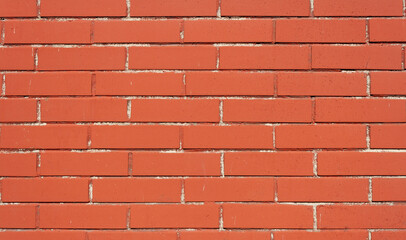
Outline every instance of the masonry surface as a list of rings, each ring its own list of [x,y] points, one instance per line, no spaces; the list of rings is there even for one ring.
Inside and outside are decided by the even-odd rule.
[[[406,20],[404,0],[63,0],[0,0],[0,240],[121,240],[126,239],[189,240],[406,240],[406,75],[405,66]]]

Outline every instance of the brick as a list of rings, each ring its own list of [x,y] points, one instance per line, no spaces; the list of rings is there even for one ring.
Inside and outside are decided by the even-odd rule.
[[[293,148],[303,149],[320,148],[366,148],[366,127],[362,125],[351,125],[337,124],[335,125],[286,125],[276,126],[275,132],[276,138],[276,148],[286,149]]]
[[[368,239],[368,231],[352,230],[338,231],[336,230],[332,231],[326,230],[324,231],[317,231],[312,232],[308,231],[277,231],[273,232],[274,240],[302,240],[306,239],[319,240],[329,239],[330,240],[340,240],[344,239],[351,240],[363,240]]]
[[[36,224],[36,207],[33,205],[0,205],[0,228],[14,228],[18,229],[25,228],[35,228]]]
[[[131,8],[130,16],[195,16],[216,16],[217,12],[217,1],[215,0],[198,1],[192,0],[175,1],[157,0],[143,1],[145,0],[131,0],[131,6],[137,6]]]
[[[343,175],[347,176],[352,175],[406,175],[406,153],[400,152],[353,152],[349,151],[343,152],[327,152],[318,152],[318,175]]]
[[[180,232],[181,239],[184,240],[200,240],[204,239],[221,240],[225,239],[230,240],[266,240],[270,239],[270,234],[269,232],[261,231],[227,231],[209,230],[205,230],[203,231],[184,231]]]
[[[280,96],[367,96],[367,85],[366,74],[362,73],[351,73],[329,72],[281,72],[277,74],[277,94]]]
[[[165,46],[133,47],[129,48],[129,68],[132,69],[215,69],[216,67],[217,52],[216,48],[212,46],[194,45],[190,45],[186,46]]]
[[[101,98],[50,98],[41,100],[41,121],[48,122],[76,122],[99,121],[128,121],[127,110],[127,100],[118,98],[107,98],[103,97]]]
[[[396,205],[392,206],[388,205],[329,205],[325,206],[318,206],[317,209],[317,226],[321,229],[345,229],[350,228],[367,229],[376,228],[385,229],[406,228],[406,206],[400,205]]]
[[[128,175],[128,152],[81,152],[59,151],[45,151],[41,153],[41,163],[40,174],[44,176],[97,176],[124,176]]]
[[[221,0],[221,15],[224,16],[310,16],[310,2],[305,0],[276,0],[272,1],[262,0]]]
[[[179,148],[180,143],[179,128],[178,126],[152,125],[117,126],[110,126],[107,125],[103,126],[91,126],[91,144],[92,148],[110,148],[114,149],[125,148]]]
[[[17,240],[21,239],[42,240],[52,240],[56,239],[61,240],[70,240],[74,239],[79,240],[85,240],[86,238],[86,234],[84,231],[68,230],[38,230],[34,231],[32,230],[24,231],[20,231],[16,230],[18,231],[6,231],[0,232],[0,240]]]
[[[230,46],[220,47],[220,59],[219,68],[222,69],[310,69],[310,64],[309,58],[310,56],[310,48],[307,46],[292,45],[288,46],[274,45],[276,46]]]
[[[320,98],[315,100],[315,121],[318,122],[406,122],[406,100],[388,99],[352,99],[330,98]]]
[[[283,201],[294,202],[368,202],[369,183],[369,179],[347,178],[278,178],[277,181],[278,201],[285,202]]]
[[[194,71],[186,73],[186,95],[199,96],[212,95],[219,96],[223,95],[230,96],[244,96],[248,95],[257,96],[268,96],[274,94],[274,73],[254,72],[230,71],[212,72]]]
[[[224,156],[224,169],[225,175],[238,176],[309,176],[313,175],[313,154],[309,152],[277,152],[273,153],[257,152],[226,152]]]
[[[10,99],[0,99],[0,122],[35,122],[37,119],[37,101],[34,99],[14,99],[8,98]]]
[[[405,239],[406,235],[406,231],[404,230],[400,230],[394,231],[396,230],[392,230],[388,231],[373,231],[371,234],[373,240],[400,240]]]
[[[370,72],[371,82],[371,94],[380,96],[395,95],[406,95],[406,74],[402,72]]]
[[[18,20],[5,21],[5,33],[4,44],[19,44],[42,43],[60,43],[73,44],[75,43],[86,44],[90,43],[91,25],[90,21],[68,21],[28,20],[22,21]]]
[[[273,149],[273,130],[272,126],[254,125],[237,125],[225,126],[203,125],[197,125],[195,126],[189,126],[183,127],[183,148],[188,149],[194,148],[201,149],[207,148],[222,149]]]
[[[140,96],[145,95],[163,96],[172,95],[179,96],[184,94],[183,74],[171,72],[159,73],[152,72],[130,73],[97,72],[96,75],[96,82],[95,91],[96,95],[136,95]]]
[[[30,47],[10,47],[6,48],[0,48],[0,70],[34,70],[34,49]]]
[[[293,228],[297,229],[304,228],[312,228],[313,225],[312,206],[296,205],[288,205],[272,204],[266,203],[268,204],[223,204],[223,214],[224,228],[236,229],[243,228]]]
[[[36,169],[37,166],[36,161],[36,153],[2,153],[0,156],[0,176],[37,176]]]
[[[280,19],[276,21],[276,42],[281,42],[298,43],[302,42],[315,43],[366,43],[366,21],[362,19],[309,19]]]
[[[184,23],[184,41],[187,42],[274,42],[273,38],[274,24],[273,20],[265,19],[260,19],[256,20],[186,20]]]
[[[177,240],[177,233],[174,231],[161,230],[147,231],[108,231],[105,230],[101,231],[92,231],[87,233],[89,240],[114,240],[137,239],[144,239],[165,240]]]
[[[131,101],[131,121],[138,122],[219,122],[220,118],[219,107],[220,101],[216,99],[135,99]]]
[[[175,205],[131,205],[131,211],[130,228],[175,228],[177,229],[182,228],[219,228],[219,214],[220,210],[218,205],[213,204],[195,205]]]
[[[393,124],[391,125],[371,125],[370,128],[371,148],[406,148],[406,124]]]
[[[56,228],[63,229],[99,229],[103,228],[114,229],[126,229],[126,223],[128,208],[127,206],[119,205],[88,205],[66,204],[61,205],[53,204],[40,205],[40,220],[39,227],[43,229],[52,229]]]
[[[52,72],[23,72],[18,73],[7,73],[5,76],[6,87],[5,94],[9,96],[58,96],[81,95],[91,95],[91,73],[67,72],[62,72],[58,73]]]
[[[131,21],[111,20],[106,21],[96,21],[94,27],[94,43],[129,43],[150,42],[165,43],[180,42],[180,38],[181,20],[153,20]]]
[[[402,69],[402,51],[401,46],[393,45],[374,45],[352,46],[343,46],[321,45],[316,45],[312,47],[312,68],[315,69]]]
[[[388,0],[384,2],[379,0],[344,0],[340,1],[330,0],[314,0],[314,16],[358,16],[356,17],[364,16],[403,16],[403,7],[402,0]]]
[[[369,29],[370,42],[406,42],[406,36],[405,32],[406,28],[406,21],[403,19],[381,19],[375,18],[377,19],[369,19],[369,25],[370,31]]]
[[[312,122],[312,101],[309,99],[282,99],[260,100],[232,99],[227,99],[223,101],[223,121],[226,122]]]
[[[86,1],[78,0],[67,0],[63,1],[45,0],[41,0],[41,16],[51,17],[56,16],[70,16],[74,17],[85,16],[91,17],[108,16],[116,17],[121,16],[127,16],[126,9],[126,0],[84,0]]]
[[[181,196],[181,179],[163,179],[127,178],[99,178],[92,180],[93,188],[93,201],[96,202],[180,202]]]
[[[0,144],[0,148],[15,149],[58,149],[62,148],[67,149],[82,149],[87,148],[87,126],[75,126],[60,124],[62,125],[31,126],[25,125],[6,125],[1,126]]]
[[[38,48],[38,70],[56,70],[54,71],[63,70],[124,70],[125,66],[126,52],[125,48],[121,47],[90,47],[68,48],[46,47]]]
[[[406,178],[373,178],[372,181],[372,197],[373,201],[406,201],[406,190],[404,186],[405,186],[406,182]]]
[[[133,152],[132,173],[133,175],[142,176],[220,176],[220,154],[216,153],[187,152],[179,153],[146,152],[145,152]]]
[[[37,15],[37,1],[35,0],[0,0],[0,17],[36,17]]]
[[[88,189],[89,187],[89,180],[84,178],[78,179],[73,178],[69,179],[53,178],[7,178],[2,181],[2,201],[5,202],[89,202],[89,196]]]
[[[204,201],[207,202],[222,201],[220,202],[229,201],[239,201],[237,202],[245,201],[249,202],[256,201],[274,201],[275,186],[275,182],[273,178],[190,178],[185,180],[185,201],[196,202]]]

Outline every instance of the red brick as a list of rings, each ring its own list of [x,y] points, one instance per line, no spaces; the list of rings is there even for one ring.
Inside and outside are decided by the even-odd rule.
[[[221,15],[224,16],[310,16],[310,2],[305,0],[276,0],[272,1],[262,0],[221,0]]]
[[[366,43],[366,21],[362,19],[286,19],[276,20],[276,42],[288,42],[297,43],[301,42],[318,43],[322,42],[325,43]]]
[[[80,240],[85,240],[86,238],[86,234],[84,231],[68,230],[40,230],[32,231],[34,230],[30,230],[28,231],[6,231],[0,232],[0,240],[18,240],[22,239],[41,240],[52,240],[56,239],[61,240],[73,240],[71,239]]]
[[[400,45],[370,45],[348,46],[320,45],[312,46],[312,68],[315,69],[398,69],[402,69],[402,50]]]
[[[131,121],[138,122],[219,122],[220,119],[219,108],[220,101],[216,99],[135,99],[131,101]]]
[[[362,125],[350,125],[338,124],[336,125],[285,125],[277,126],[275,131],[276,137],[276,148],[297,148],[301,149],[322,148],[366,148],[366,127]]]
[[[0,0],[0,17],[36,17],[37,15],[37,1],[35,0]]]
[[[403,5],[402,0],[388,0],[384,2],[380,0],[343,0],[339,1],[333,0],[314,0],[314,15],[317,16],[375,16],[403,16]]]
[[[76,179],[74,178],[69,179],[53,178],[7,178],[2,181],[2,201],[5,202],[89,202],[89,196],[88,189],[89,187],[89,180],[85,178]]]
[[[289,96],[366,96],[367,92],[367,85],[366,74],[362,73],[352,73],[330,72],[281,72],[277,74],[277,95],[282,96],[288,95]]]
[[[53,73],[35,72],[21,72],[19,73],[7,73],[5,77],[6,87],[5,95],[30,96],[55,96],[78,95],[91,95],[91,73],[67,72]]]
[[[104,230],[102,231],[91,231],[87,233],[88,237],[89,240],[115,240],[138,239],[144,239],[165,240],[177,240],[177,232],[173,231],[162,230],[144,231],[108,231]]]
[[[144,176],[216,176],[220,176],[220,154],[216,153],[187,152],[181,153],[144,152],[133,152],[133,158],[132,171],[133,175]]]
[[[16,20],[5,22],[5,33],[4,44],[18,44],[41,43],[79,43],[83,44],[90,43],[90,21],[50,21],[46,20],[42,21],[32,20],[26,20],[24,21]]]
[[[218,240],[225,240],[223,239],[232,240],[266,240],[270,239],[270,234],[269,232],[261,231],[228,231],[208,230],[205,230],[201,231],[184,231],[180,232],[181,239],[184,240],[201,240],[205,239]]]
[[[230,46],[220,47],[220,61],[219,68],[222,69],[310,69],[310,64],[309,58],[310,56],[310,48],[307,46],[292,45],[288,46],[274,45],[276,46]]]
[[[68,229],[99,229],[103,228],[114,229],[126,229],[126,223],[128,208],[127,206],[117,205],[89,205],[67,204],[60,205],[52,204],[40,205],[40,218],[39,227],[45,229],[53,228]]]
[[[95,121],[128,121],[127,110],[127,100],[118,98],[107,98],[103,97],[101,98],[50,98],[41,100],[41,121],[48,122],[72,122]]]
[[[406,175],[406,153],[398,152],[351,152],[348,151],[344,152],[318,152],[318,175]]]
[[[156,179],[134,178],[99,178],[92,180],[93,186],[93,201],[96,202],[180,202],[181,196],[181,179]]]
[[[406,201],[406,178],[373,178],[372,181],[372,197],[373,201]]]
[[[187,42],[273,42],[273,28],[274,24],[273,20],[267,19],[259,19],[255,20],[186,20],[184,24],[184,41]]]
[[[219,206],[214,204],[205,204],[203,205],[131,205],[131,212],[130,227],[133,228],[207,228],[219,228],[219,212],[220,214]]]
[[[313,175],[313,154],[309,152],[279,152],[275,153],[255,152],[226,152],[224,156],[225,175],[238,176],[296,176],[294,175],[303,176],[309,176]]]
[[[211,46],[196,45],[190,46],[165,46],[133,47],[129,48],[129,68],[132,69],[215,69],[216,65],[217,51],[215,47]]]
[[[110,20],[108,21],[96,21],[94,27],[94,42],[99,43],[109,43],[113,42],[118,43],[125,43],[152,42],[163,43],[180,42],[180,36],[181,20],[154,20],[132,21]]]
[[[185,180],[185,201],[196,202],[203,201],[207,202],[220,201],[222,202],[227,201],[245,201],[249,202],[256,201],[274,201],[275,183],[274,178],[190,178]]]
[[[237,228],[235,229],[244,228],[293,228],[297,229],[302,228],[312,228],[313,224],[313,211],[311,206],[297,205],[290,205],[272,204],[266,203],[268,204],[223,204],[223,214],[224,228]]]
[[[406,148],[406,124],[394,124],[390,125],[371,125],[370,128],[371,148]]]
[[[372,72],[371,74],[370,72],[371,82],[371,94],[374,95],[383,95],[381,96],[390,95],[406,95],[406,74],[403,72]]]
[[[386,99],[353,99],[331,98],[316,99],[315,121],[318,122],[406,122],[406,100]]]
[[[124,70],[125,66],[126,52],[124,47],[90,47],[68,48],[44,47],[38,49],[38,70]]]
[[[273,149],[273,130],[272,126],[256,125],[236,125],[226,126],[204,125],[197,125],[195,126],[187,126],[183,128],[183,148],[187,149],[192,148],[202,149],[203,148],[226,149]]]
[[[0,176],[37,176],[36,169],[36,153],[2,153],[0,156]]]
[[[7,148],[11,149],[15,148],[20,149],[58,149],[62,148],[67,149],[82,149],[87,148],[87,126],[57,125],[36,126],[18,125],[1,125],[0,148]]]
[[[6,48],[0,48],[0,70],[34,70],[34,49],[30,47],[10,47]]]
[[[171,72],[159,73],[146,72],[138,73],[126,73],[98,72],[96,75],[96,80],[95,91],[96,95],[159,95],[163,96],[170,95],[184,95],[183,74]]]
[[[107,125],[103,126],[91,126],[91,144],[92,148],[164,148],[179,148],[180,143],[179,128],[178,126],[152,125],[117,126],[110,126]]]
[[[131,16],[216,16],[217,12],[217,1],[215,0],[196,1],[194,0],[170,1],[164,0],[151,0],[147,1],[141,0],[131,0],[131,5],[136,7],[131,7]]]
[[[383,229],[406,228],[406,206],[402,205],[396,205],[392,206],[388,205],[328,205],[326,206],[318,206],[317,210],[318,226],[321,229],[331,228],[342,229],[352,228],[367,229],[379,228]]]
[[[0,228],[15,228],[19,229],[24,228],[35,228],[36,224],[36,207],[33,205],[0,205]]]
[[[318,240],[323,240],[327,239],[332,240],[344,240],[342,239],[351,240],[363,240],[368,239],[368,231],[353,230],[349,230],[341,231],[334,230],[332,231],[317,231],[313,232],[307,231],[277,231],[273,232],[274,240],[303,240],[307,239]]]
[[[11,98],[7,99],[0,99],[0,122],[35,122],[37,119],[37,101],[34,99],[14,99]]]
[[[312,101],[309,99],[282,99],[260,100],[232,99],[226,99],[223,103],[223,118],[224,122],[312,122]]]
[[[62,1],[46,0],[41,0],[41,16],[71,16],[75,17],[82,16],[94,17],[107,16],[127,16],[126,9],[126,0],[66,0]]]
[[[253,72],[231,71],[211,72],[195,71],[186,73],[186,95],[214,95],[219,96],[223,95],[238,96],[255,95],[253,96],[262,95],[266,96],[274,94],[274,73]]]
[[[117,175],[126,176],[128,173],[128,152],[81,152],[59,151],[45,151],[41,153],[41,163],[40,174],[44,176],[96,176],[94,175],[103,176]]]
[[[375,19],[369,19],[369,25],[370,31],[369,29],[370,42],[402,42],[406,41],[406,33],[405,35],[406,27],[406,21],[403,19]]]
[[[372,238],[370,239],[375,240],[402,240],[406,238],[406,231],[404,230],[396,230],[398,231],[392,230],[388,230],[390,231],[373,231],[371,234]]]
[[[369,183],[368,179],[346,178],[278,178],[277,181],[278,201],[285,202],[283,201],[296,202],[368,202]]]

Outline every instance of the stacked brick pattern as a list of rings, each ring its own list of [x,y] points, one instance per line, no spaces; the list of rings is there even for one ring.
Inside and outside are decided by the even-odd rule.
[[[1,90],[0,107],[0,239],[120,240],[125,239],[186,240],[214,239],[243,240],[302,240],[306,239],[391,240],[406,239],[406,85],[405,54],[406,32],[405,2],[400,0],[54,0],[0,0],[1,34],[0,61]]]

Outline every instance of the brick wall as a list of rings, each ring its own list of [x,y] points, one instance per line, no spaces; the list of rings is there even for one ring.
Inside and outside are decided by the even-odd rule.
[[[406,240],[406,82],[405,61],[406,23],[404,0],[60,0],[0,0],[0,86],[0,240],[28,239],[92,240],[152,239],[157,240],[317,240]]]

